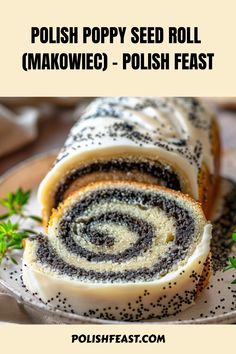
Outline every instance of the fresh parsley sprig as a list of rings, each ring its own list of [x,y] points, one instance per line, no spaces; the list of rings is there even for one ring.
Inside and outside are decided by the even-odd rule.
[[[224,271],[226,271],[230,269],[236,269],[236,258],[232,257],[229,257],[229,265],[227,265],[224,269]],[[235,231],[232,235],[232,238],[233,242],[236,242],[236,233]],[[232,284],[236,284],[236,279],[235,279],[230,283]]]
[[[21,188],[18,188],[15,193],[8,193],[6,198],[0,199],[0,205],[4,206],[8,211],[0,216],[0,265],[4,258],[10,259],[13,263],[17,263],[16,259],[12,255],[12,250],[19,249],[23,249],[23,240],[31,235],[37,233],[33,230],[24,228],[23,223],[28,219],[30,219],[41,223],[41,218],[35,215],[27,214],[26,211],[26,207],[28,203],[30,198],[31,192],[30,190],[25,191]],[[17,222],[12,222],[11,218],[15,216],[19,217]]]
[[[6,198],[0,199],[0,205],[1,205],[8,209],[8,212],[4,214],[0,215],[0,220],[3,220],[8,218],[14,215],[18,215],[24,219],[29,218],[35,221],[41,222],[41,218],[37,216],[33,215],[27,215],[25,212],[25,207],[29,201],[30,195],[31,195],[31,191],[29,190],[25,191],[21,188],[18,188],[15,193],[11,192],[7,194]]]
[[[0,264],[4,258],[9,254],[11,250],[16,249],[21,249],[22,247],[22,240],[28,236],[27,232],[23,231],[19,231],[19,225],[16,223],[12,223],[9,219],[8,221],[4,223],[0,223]],[[17,262],[16,261],[14,257],[10,255],[9,258],[15,263]]]

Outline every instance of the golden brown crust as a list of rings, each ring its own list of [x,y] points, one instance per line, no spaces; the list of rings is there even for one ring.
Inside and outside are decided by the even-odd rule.
[[[219,128],[217,123],[214,119],[212,123],[211,133],[212,151],[214,158],[214,174],[210,174],[210,173],[205,163],[204,162],[199,173],[198,179],[199,189],[199,201],[201,204],[206,216],[210,218],[217,193],[219,181],[220,160],[221,152],[220,139]]]
[[[131,181],[131,180],[143,183],[147,183],[154,184],[155,182],[155,178],[137,171],[133,172],[131,172],[128,174],[124,172],[120,171],[116,171],[114,172],[96,172],[90,173],[84,176],[82,176],[73,182],[66,191],[64,195],[64,199],[65,199],[78,190],[87,185],[96,181],[106,182],[119,180],[122,181]]]
[[[198,213],[204,216],[202,208],[201,203],[198,202],[192,199],[189,195],[181,193],[181,192],[169,189],[165,187],[154,184],[141,183],[133,181],[125,181],[121,180],[119,181],[105,181],[94,182],[82,187],[78,190],[73,192],[70,196],[60,203],[57,209],[53,209],[52,213],[50,218],[49,225],[53,222],[54,218],[60,218],[64,212],[74,199],[78,199],[88,192],[92,190],[100,188],[121,186],[124,187],[134,187],[143,190],[151,189],[157,191],[161,191],[165,192],[174,197],[181,198],[184,202],[189,203],[193,206],[198,209]]]

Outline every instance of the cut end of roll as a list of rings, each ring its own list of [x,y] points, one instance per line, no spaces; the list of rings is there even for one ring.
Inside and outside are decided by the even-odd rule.
[[[23,280],[28,289],[37,294],[46,302],[60,292],[66,298],[74,312],[81,315],[106,319],[133,321],[155,318],[161,318],[176,314],[193,304],[198,293],[203,289],[210,274],[209,254],[210,250],[211,226],[207,221],[199,204],[184,194],[151,184],[123,181],[99,182],[90,184],[73,193],[52,213],[47,230],[47,235],[26,241],[23,263]]]

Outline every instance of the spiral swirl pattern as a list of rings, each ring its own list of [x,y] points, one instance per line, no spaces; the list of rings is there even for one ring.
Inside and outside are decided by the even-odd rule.
[[[155,193],[141,189],[117,186],[102,189],[100,188],[90,191],[78,200],[73,197],[62,214],[56,215],[49,229],[49,240],[42,238],[37,253],[38,260],[61,273],[80,278],[84,281],[106,281],[110,282],[125,281],[132,282],[157,279],[176,267],[180,261],[184,261],[198,240],[199,235],[193,216],[183,205],[173,198],[169,198],[161,193]]]
[[[199,290],[203,288],[208,273],[203,274],[209,251],[210,228],[198,204],[188,197],[179,192],[175,192],[168,189],[139,183],[121,182],[99,182],[85,187],[68,198],[52,214],[46,236],[40,235],[36,238],[27,240],[24,256],[23,279],[27,287],[38,294],[47,302],[59,293],[73,306],[73,311],[86,316],[95,316],[100,318],[130,320],[168,316],[181,310],[192,304]]]

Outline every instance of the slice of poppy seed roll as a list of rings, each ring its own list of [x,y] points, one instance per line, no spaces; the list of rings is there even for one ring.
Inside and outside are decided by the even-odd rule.
[[[126,180],[161,185],[174,190],[178,190],[188,194],[196,200],[200,201],[207,216],[210,214],[217,184],[219,157],[219,139],[217,125],[213,115],[200,100],[193,98],[129,97],[109,97],[94,100],[72,129],[53,167],[42,182],[39,191],[39,198],[43,213],[45,224],[48,222],[52,208],[56,208],[58,204],[74,191],[90,183],[100,181]]]
[[[98,182],[82,188],[69,197],[53,212],[49,222],[47,234],[26,240],[23,261],[23,280],[27,288],[46,302],[60,292],[75,312],[81,315],[107,319],[134,321],[155,318],[161,318],[178,313],[193,304],[197,295],[205,286],[210,273],[208,258],[210,250],[211,226],[207,221],[199,204],[184,194],[159,186],[134,182]]]

